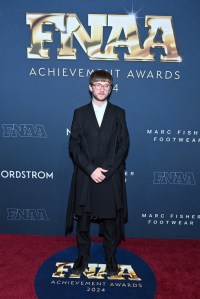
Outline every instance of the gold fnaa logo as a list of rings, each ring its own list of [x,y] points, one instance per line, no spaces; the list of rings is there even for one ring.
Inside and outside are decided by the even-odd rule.
[[[106,270],[106,265],[104,264],[89,263],[87,268],[83,273],[83,275],[89,279],[105,279],[106,275],[107,275]],[[141,281],[141,279],[139,278],[134,270],[131,265],[119,265],[119,271],[118,275],[107,277],[110,280],[126,280],[127,276],[128,280],[135,281]],[[52,274],[52,277],[61,278],[65,278],[66,273],[69,273],[73,266],[73,263],[59,263],[59,262],[55,264],[57,268],[55,273]],[[69,274],[69,278],[80,278],[81,276],[82,275]]]
[[[145,25],[148,29],[148,34],[142,46],[140,40],[138,28],[135,15],[96,14],[88,14],[88,25],[91,29],[90,36],[76,14],[72,13],[26,13],[26,24],[30,26],[31,42],[31,46],[27,48],[27,58],[32,59],[50,59],[50,49],[43,43],[53,43],[53,38],[52,31],[48,30],[46,25],[53,25],[56,31],[60,32],[60,48],[57,49],[57,59],[64,59],[73,60],[77,59],[77,49],[73,47],[74,36],[90,60],[119,60],[119,54],[116,49],[119,47],[126,48],[126,52],[124,55],[124,61],[147,61],[151,62],[155,61],[155,54],[152,49],[158,48],[162,48],[165,54],[160,56],[160,62],[180,62],[181,58],[178,53],[173,25],[171,16],[153,16],[147,15],[145,18]],[[111,28],[110,34],[107,41],[104,40],[104,30],[105,26]],[[122,32],[124,37],[120,39]],[[160,34],[161,38],[157,39]],[[102,46],[106,43],[105,47]]]

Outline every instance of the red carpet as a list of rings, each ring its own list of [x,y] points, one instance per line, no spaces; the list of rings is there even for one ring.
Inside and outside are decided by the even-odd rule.
[[[177,298],[186,299],[196,299],[200,298],[199,292],[200,288],[199,276],[200,276],[200,240],[182,240],[128,239],[120,245],[125,249],[129,250],[142,258],[147,262],[154,272],[157,280],[157,291],[155,299],[173,299]],[[66,247],[75,245],[75,237],[53,237],[33,236],[11,235],[0,235],[0,270],[0,299],[36,299],[33,282],[35,275],[40,265],[50,256]],[[99,238],[94,238],[93,241],[99,241]]]

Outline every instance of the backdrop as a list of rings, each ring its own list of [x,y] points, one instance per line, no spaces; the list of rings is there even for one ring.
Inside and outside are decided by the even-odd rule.
[[[131,143],[125,174],[129,207],[129,221],[126,227],[127,236],[141,238],[198,238],[200,218],[200,187],[199,152],[200,148],[199,95],[199,61],[198,57],[199,45],[199,15],[200,3],[195,0],[123,0],[119,1],[69,0],[1,0],[1,18],[0,35],[1,39],[0,68],[1,81],[0,88],[0,180],[1,187],[0,204],[1,209],[0,220],[1,233],[39,234],[44,235],[64,235],[67,202],[73,166],[68,153],[68,143],[72,118],[74,109],[89,102],[88,82],[91,72],[96,69],[106,69],[113,74],[114,88],[111,98],[111,102],[125,108]],[[97,227],[93,226],[91,234],[96,234]]]

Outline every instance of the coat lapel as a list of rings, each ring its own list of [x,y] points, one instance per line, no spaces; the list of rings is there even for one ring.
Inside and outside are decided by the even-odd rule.
[[[98,130],[99,128],[99,127],[96,117],[94,109],[92,104],[92,100],[88,105],[89,110],[88,113],[89,111],[89,116],[91,125],[94,125]]]
[[[99,128],[103,129],[110,124],[111,117],[112,113],[112,104],[109,102],[108,102],[104,115],[101,125],[101,127]]]

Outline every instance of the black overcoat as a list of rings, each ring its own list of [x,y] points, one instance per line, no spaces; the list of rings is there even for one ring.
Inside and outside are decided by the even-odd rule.
[[[91,173],[98,167],[101,167],[109,171],[103,174],[106,176],[106,180],[112,180],[115,197],[117,212],[117,217],[116,221],[118,230],[118,238],[119,240],[124,237],[124,225],[127,221],[127,203],[124,174],[125,166],[125,159],[128,152],[129,144],[129,136],[125,116],[125,110],[108,102],[104,115],[101,126],[99,127],[93,107],[92,102],[75,110],[73,118],[69,143],[69,151],[75,166],[71,184],[67,211],[66,226],[66,233],[71,232],[73,227],[73,214],[80,215],[88,203],[90,196]],[[97,155],[101,158],[102,164],[97,166],[95,163],[95,159]]]

